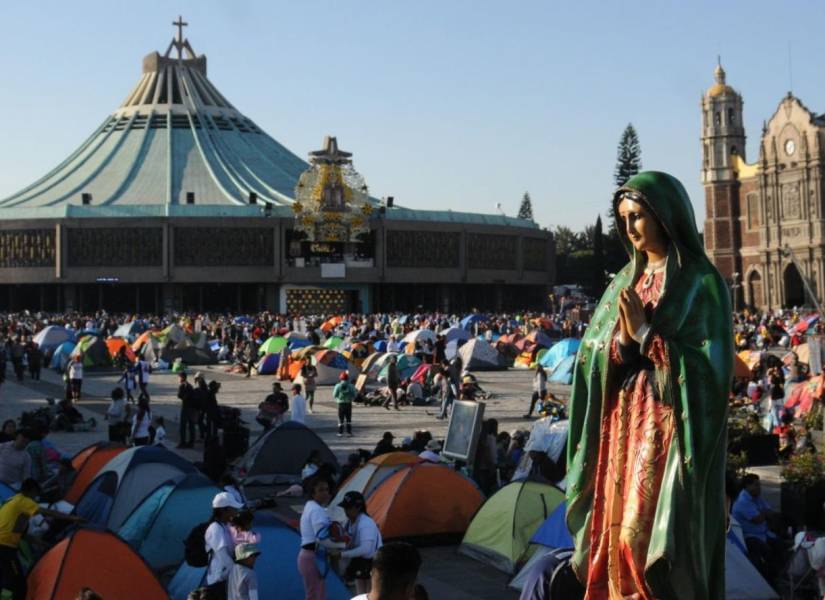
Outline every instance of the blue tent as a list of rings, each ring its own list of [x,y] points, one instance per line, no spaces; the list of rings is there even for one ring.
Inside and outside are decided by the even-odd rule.
[[[468,341],[472,336],[466,329],[459,327],[450,327],[440,332],[440,334],[444,337],[446,344],[455,341]]]
[[[290,350],[294,350],[309,346],[311,345],[311,341],[307,339],[297,338],[291,338],[288,342],[288,347]]]
[[[387,342],[384,340],[380,340],[374,343],[374,350],[377,352],[386,352],[387,350]]]
[[[566,548],[575,546],[573,540],[568,530],[565,519],[566,502],[563,502],[556,507],[530,539],[530,543],[543,545],[552,548]]]
[[[62,344],[74,340],[74,333],[61,326],[49,325],[39,332],[33,337],[33,341],[38,347],[41,352],[49,352],[54,350]]]
[[[154,570],[159,571],[177,566],[184,558],[184,548],[181,541],[185,539],[193,527],[208,520],[211,514],[211,501],[220,490],[207,478],[197,472],[186,475],[180,475],[162,484],[147,496],[134,510],[116,533],[139,553]]]
[[[580,340],[573,338],[566,338],[553,345],[542,357],[540,361],[541,366],[554,370],[564,359],[576,353],[580,345]]]
[[[55,350],[50,363],[50,367],[62,372],[68,362],[70,355],[74,349],[76,344],[72,341],[66,341],[59,345]]]
[[[196,469],[191,463],[173,452],[161,446],[141,446],[128,449],[110,460],[101,470],[77,502],[74,513],[93,523],[107,527],[116,532],[138,505],[154,490],[163,483],[183,474],[195,473]]]
[[[486,316],[478,314],[472,314],[465,317],[460,321],[460,325],[463,329],[467,330],[471,329],[473,324],[487,320]]]
[[[300,549],[300,537],[298,533],[280,521],[272,513],[256,512],[252,528],[261,535],[260,549],[261,554],[256,563],[255,570],[257,575],[259,600],[274,600],[298,598],[304,598],[303,582],[296,566],[297,555]],[[190,592],[201,585],[205,576],[206,569],[192,567],[184,562],[180,567],[168,586],[168,590],[171,600],[185,600]],[[338,575],[326,565],[319,562],[320,573],[325,573],[327,598],[331,600],[349,600],[352,596]]]
[[[263,356],[258,362],[256,366],[257,373],[262,375],[275,374],[277,371],[279,363],[280,354],[270,353]]]
[[[555,383],[572,384],[573,372],[576,362],[576,354],[569,356],[562,360],[563,361],[554,368],[548,380]]]

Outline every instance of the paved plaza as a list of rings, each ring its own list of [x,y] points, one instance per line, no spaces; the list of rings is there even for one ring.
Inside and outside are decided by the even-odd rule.
[[[438,407],[402,407],[401,411],[388,411],[380,407],[354,407],[354,437],[337,438],[337,411],[331,396],[332,387],[318,387],[314,414],[308,415],[307,424],[320,434],[341,461],[358,448],[372,450],[384,431],[392,431],[399,441],[419,429],[429,429],[436,438],[442,439],[446,433],[446,422],[435,419]],[[506,588],[508,577],[499,571],[457,554],[455,546],[423,548],[424,564],[420,580],[427,588],[433,598],[449,598],[457,600],[515,598],[519,595]],[[486,402],[485,416],[498,419],[501,431],[527,427],[529,422],[523,419],[531,393],[531,371],[512,369],[508,371],[477,373],[480,385],[495,396]],[[87,372],[83,383],[84,398],[79,406],[85,417],[93,417],[99,422],[95,432],[53,432],[49,437],[63,452],[71,454],[92,443],[106,438],[107,431],[103,416],[111,389],[116,385],[119,375],[114,372]],[[244,419],[252,430],[252,440],[262,431],[254,420],[258,405],[269,392],[274,378],[270,376],[254,376],[250,378],[227,373],[224,364],[199,369],[207,379],[221,381],[220,402],[240,408]],[[23,410],[31,410],[43,405],[47,397],[60,397],[64,391],[61,375],[44,369],[40,383],[26,378],[22,384],[13,381],[13,375],[9,369],[6,382],[0,388],[0,419],[17,418]],[[154,415],[165,417],[172,448],[177,441],[179,402],[176,396],[178,377],[170,372],[152,374],[149,387]],[[193,462],[201,459],[201,447],[190,450],[175,450]],[[566,386],[553,390],[560,397],[566,397]]]

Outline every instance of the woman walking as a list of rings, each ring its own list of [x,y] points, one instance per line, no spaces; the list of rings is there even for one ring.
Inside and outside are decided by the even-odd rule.
[[[305,505],[300,521],[301,548],[297,560],[297,568],[303,580],[306,600],[327,600],[325,582],[318,568],[316,560],[316,555],[322,534],[328,529],[332,522],[325,508],[331,499],[329,484],[326,479],[319,477],[313,477],[307,481],[306,486],[310,499]]]

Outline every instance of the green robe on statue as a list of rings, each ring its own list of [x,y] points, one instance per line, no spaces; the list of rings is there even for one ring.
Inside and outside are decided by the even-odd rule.
[[[623,191],[641,192],[642,202],[655,216],[669,237],[670,245],[662,290],[650,318],[651,334],[655,335],[665,360],[656,362],[650,371],[656,399],[667,410],[670,435],[665,451],[646,554],[642,559],[645,584],[654,598],[688,600],[723,600],[725,593],[725,476],[727,411],[733,359],[731,308],[727,285],[706,256],[696,228],[692,206],[682,185],[674,178],[661,172],[644,172],[632,178],[614,197],[614,211]],[[622,374],[610,355],[617,329],[620,291],[636,284],[645,266],[645,256],[635,251],[620,227],[620,236],[632,260],[612,281],[596,309],[577,356],[569,409],[567,523],[576,545],[572,564],[581,582],[588,582],[591,543],[603,533],[591,531],[595,498],[602,498],[597,470],[603,445],[608,407],[616,405]]]

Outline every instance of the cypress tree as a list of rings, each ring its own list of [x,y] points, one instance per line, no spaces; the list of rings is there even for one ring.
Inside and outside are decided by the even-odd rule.
[[[525,192],[522,199],[518,213],[518,218],[522,219],[533,220],[533,212],[531,200],[529,193]]]

